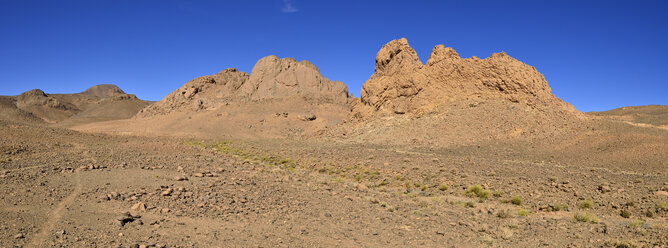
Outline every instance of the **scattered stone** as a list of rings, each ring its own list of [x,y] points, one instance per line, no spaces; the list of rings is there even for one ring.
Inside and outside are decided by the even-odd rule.
[[[164,214],[165,214],[170,212],[171,210],[167,208],[163,208],[159,211]]]
[[[606,193],[611,191],[611,188],[609,186],[605,185],[600,185],[599,187],[598,185],[598,190],[602,193]]]
[[[179,181],[185,181],[189,179],[185,176],[181,175],[182,176],[178,176],[174,177],[174,180]]]
[[[13,237],[16,239],[24,239],[25,237],[25,235],[21,233],[18,234]]]
[[[300,120],[307,121],[311,121],[316,119],[316,115],[310,112],[304,112],[306,113],[299,114],[298,117]]]
[[[193,176],[196,177],[204,177],[204,174],[202,173],[194,173]]]
[[[122,214],[118,216],[117,215],[115,224],[122,227],[126,224],[130,222],[132,222],[141,217],[142,216],[134,216],[132,215],[128,212],[123,212],[125,213],[120,213]]]
[[[161,196],[170,196],[172,194],[173,190],[172,188],[169,188],[161,192]]]
[[[654,193],[656,196],[661,196],[668,197],[668,191],[664,191],[661,190],[657,191]]]
[[[144,203],[140,202],[138,203],[137,203],[131,207],[131,210],[140,211],[146,211],[146,205]]]

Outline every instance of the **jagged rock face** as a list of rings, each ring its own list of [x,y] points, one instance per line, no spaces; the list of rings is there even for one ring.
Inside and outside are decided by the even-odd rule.
[[[323,77],[316,66],[307,61],[297,62],[295,59],[289,58],[280,59],[272,55],[263,58],[258,61],[252,70],[249,81],[242,88],[242,94],[252,100],[279,99],[301,97],[310,102],[315,103],[324,103],[347,104],[349,100],[347,87],[341,82],[333,82]]]
[[[149,106],[141,111],[137,116],[144,117],[160,114],[164,114],[179,110],[196,111],[212,108],[232,102],[242,102],[301,98],[312,104],[328,103],[339,104],[347,104],[349,100],[347,88],[343,83],[330,81],[322,76],[317,67],[307,61],[298,62],[290,58],[279,59],[274,55],[261,58],[254,67],[250,75],[232,68],[224,70],[214,75],[200,77],[192,80],[168,95],[162,100]]]
[[[494,54],[484,60],[474,57],[465,59],[460,57],[453,49],[439,45],[434,48],[426,64],[422,64],[412,48],[408,44],[404,38],[387,43],[378,53],[376,60],[376,71],[362,87],[361,103],[356,106],[357,112],[361,115],[397,113],[398,114],[427,112],[448,101],[473,97],[485,97],[504,98],[512,102],[554,107],[564,110],[575,111],[573,107],[552,95],[551,90],[543,76],[535,68],[510,57],[503,52]]]
[[[214,105],[219,103],[228,102],[236,99],[238,89],[249,79],[248,74],[233,68],[229,68],[212,75],[199,77],[189,81],[181,87],[169,94],[160,101],[148,106],[140,111],[137,116],[142,117],[151,116],[157,114],[163,114],[189,107],[194,111],[205,108],[209,105]]]

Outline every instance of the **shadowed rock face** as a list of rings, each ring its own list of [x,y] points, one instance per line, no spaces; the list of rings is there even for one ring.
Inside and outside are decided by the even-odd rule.
[[[470,97],[485,97],[504,98],[511,102],[527,104],[533,106],[547,106],[563,110],[575,111],[573,107],[552,95],[551,90],[543,76],[535,68],[510,57],[503,52],[493,54],[484,60],[474,57],[465,59],[460,57],[455,50],[438,44],[433,50],[426,64],[422,64],[415,52],[409,45],[405,38],[391,41],[381,48],[377,55],[375,73],[364,83],[361,94],[361,104],[356,105],[357,112],[363,115],[396,113],[397,114],[426,112],[445,102]]]
[[[280,59],[272,55],[260,59],[253,68],[250,76],[246,73],[233,68],[227,69],[213,75],[200,77],[190,81],[158,102],[149,106],[136,116],[143,117],[159,114],[165,114],[175,111],[196,111],[213,108],[232,102],[241,102],[290,99],[302,99],[311,104],[331,103],[344,105],[348,103],[350,98],[346,87],[343,83],[330,81],[322,76],[317,67],[307,61],[298,62],[291,58]]]

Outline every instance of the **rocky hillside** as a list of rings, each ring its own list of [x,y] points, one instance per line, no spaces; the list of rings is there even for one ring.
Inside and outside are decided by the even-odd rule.
[[[317,67],[307,61],[299,62],[291,58],[280,59],[272,55],[260,59],[254,67],[250,75],[233,68],[223,70],[217,74],[195,78],[171,93],[160,101],[139,112],[138,117],[146,117],[161,114],[165,114],[177,111],[197,111],[216,108],[234,102],[238,103],[302,99],[308,103],[314,105],[327,103],[331,104],[346,105],[350,100],[347,88],[343,83],[338,81],[334,82],[327,79],[321,75]]]
[[[0,110],[3,114],[0,117],[7,120],[23,122],[42,122],[53,123],[109,120],[130,118],[143,108],[150,102],[139,100],[135,95],[127,94],[115,85],[104,84],[94,86],[80,93],[70,94],[48,94],[38,89],[34,89],[23,93],[17,96],[3,96],[3,103]]]

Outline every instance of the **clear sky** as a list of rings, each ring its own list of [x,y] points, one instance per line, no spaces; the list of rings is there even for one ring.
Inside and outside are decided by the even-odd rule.
[[[213,74],[225,68],[234,67],[249,73],[257,60],[270,54],[310,61],[317,66],[325,77],[344,82],[355,96],[359,96],[362,84],[373,72],[376,54],[382,45],[393,39],[405,37],[425,63],[434,45],[441,44],[452,47],[463,57],[477,56],[484,58],[495,52],[504,51],[519,60],[536,67],[547,79],[555,95],[572,104],[581,111],[605,110],[629,105],[668,104],[668,1],[515,1],[511,0],[497,1],[372,1],[254,0],[232,1],[138,0],[98,0],[68,1],[0,0],[0,95],[15,95],[37,87],[48,93],[78,93],[95,84],[113,83],[145,100],[158,100],[195,77]]]

